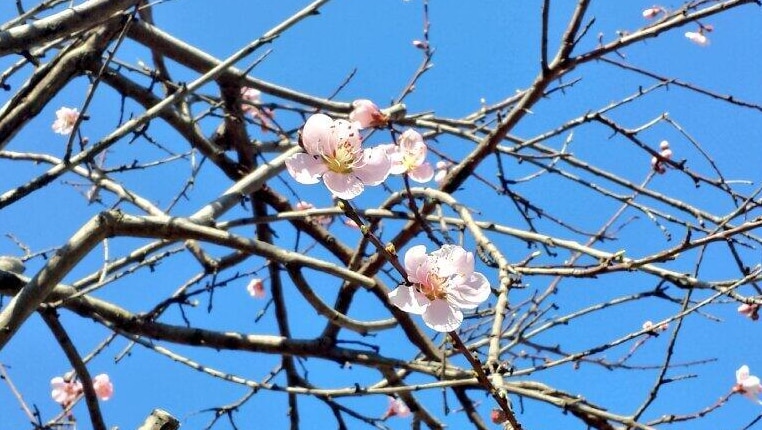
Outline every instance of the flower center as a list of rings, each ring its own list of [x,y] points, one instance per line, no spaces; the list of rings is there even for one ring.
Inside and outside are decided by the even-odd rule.
[[[431,301],[438,299],[447,299],[446,284],[447,279],[434,274],[429,274],[425,282],[421,284],[417,284],[416,287],[419,291]]]
[[[345,174],[351,173],[359,157],[359,149],[346,140],[339,143],[333,154],[324,154],[323,157],[327,165],[328,169],[336,173]]]

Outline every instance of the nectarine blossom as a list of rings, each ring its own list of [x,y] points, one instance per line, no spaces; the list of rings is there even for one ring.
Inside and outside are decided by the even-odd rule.
[[[391,396],[387,396],[389,404],[387,410],[381,418],[383,420],[393,416],[397,416],[403,418],[409,416],[411,412],[407,405],[400,399],[396,399]]]
[[[285,161],[289,173],[301,184],[316,184],[322,179],[328,189],[337,197],[343,199],[351,199],[361,194],[366,185],[378,185],[387,178],[392,163],[382,147],[362,149],[362,140],[357,125],[344,120],[334,120],[323,114],[315,114],[308,119],[302,131],[301,140],[305,153],[295,154]]]
[[[436,166],[436,171],[434,176],[434,180],[437,184],[441,186],[442,182],[443,182],[446,175],[448,174],[450,167],[452,167],[452,162],[441,160],[436,163],[435,168]]]
[[[429,182],[434,176],[434,171],[430,163],[426,162],[427,147],[419,133],[412,129],[408,129],[402,134],[398,140],[398,144],[389,144],[384,146],[388,155],[391,160],[391,168],[390,173],[395,174],[407,174],[409,178],[417,182],[422,183]]]
[[[643,10],[642,15],[644,18],[648,19],[652,19],[656,17],[660,14],[664,12],[666,12],[665,9],[659,6],[654,6]]]
[[[491,292],[488,280],[483,274],[474,271],[474,255],[459,246],[447,244],[427,255],[425,245],[414,246],[405,254],[404,263],[410,285],[401,285],[388,294],[390,302],[408,313],[421,314],[426,325],[439,332],[449,332],[457,329],[463,321],[462,309],[474,309],[488,298]]]
[[[759,319],[759,305],[755,304],[748,304],[744,303],[739,306],[737,311],[741,314],[755,321]]]
[[[389,117],[382,112],[371,100],[363,99],[359,99],[352,102],[353,109],[349,115],[349,121],[356,123],[358,128],[361,129],[375,127],[381,127],[387,124]]]
[[[709,44],[709,40],[706,35],[701,32],[692,32],[690,31],[685,33],[685,37],[696,44],[700,46],[706,46]]]
[[[253,278],[247,286],[247,290],[252,297],[257,298],[264,298],[266,293],[264,287],[263,280],[259,278]]]
[[[757,403],[762,404],[762,400],[757,397],[762,393],[762,385],[759,378],[753,375],[750,375],[750,368],[746,365],[742,365],[736,372],[736,384],[733,388],[733,391],[743,394],[744,396]]]
[[[78,381],[68,381],[61,377],[55,377],[51,379],[51,395],[54,401],[60,404],[65,408],[72,404],[83,391],[82,384]]]
[[[113,395],[114,390],[112,382],[107,374],[98,374],[93,379],[93,387],[96,394],[98,398],[105,401],[110,399]]]
[[[656,156],[652,157],[651,162],[652,169],[656,172],[663,175],[666,171],[666,167],[664,165],[663,160],[667,159],[671,159],[673,153],[669,145],[668,141],[665,140],[660,143],[660,148],[659,157]]]
[[[260,120],[262,131],[266,132],[274,115],[271,110],[263,107],[258,107],[261,103],[261,91],[248,87],[241,87],[241,99],[245,102],[241,104],[242,112],[250,114],[254,118]]]
[[[74,126],[79,116],[79,113],[76,108],[62,107],[56,111],[56,119],[52,125],[52,128],[55,133],[63,135],[67,135],[72,133]]]

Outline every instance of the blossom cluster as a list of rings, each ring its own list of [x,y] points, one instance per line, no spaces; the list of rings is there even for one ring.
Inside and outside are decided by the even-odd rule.
[[[55,402],[59,403],[65,408],[71,405],[82,395],[83,391],[82,383],[69,377],[66,378],[58,376],[51,379],[51,396]],[[92,378],[93,388],[98,398],[105,401],[110,399],[113,395],[114,390],[112,382],[107,374],[100,374]]]
[[[421,183],[429,182],[435,175],[434,168],[425,160],[428,149],[421,134],[412,129],[405,130],[395,142],[370,148],[363,148],[361,130],[388,124],[389,118],[372,101],[361,99],[354,102],[348,120],[341,119],[335,120],[324,114],[314,114],[308,118],[301,132],[300,142],[304,152],[293,155],[286,162],[287,170],[296,181],[303,184],[315,184],[322,181],[335,197],[348,200],[358,196],[364,191],[365,187],[379,185],[391,174],[406,175],[412,180]],[[314,220],[323,225],[324,220]]]

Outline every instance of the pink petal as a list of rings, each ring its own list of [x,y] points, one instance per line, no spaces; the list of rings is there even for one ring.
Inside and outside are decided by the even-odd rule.
[[[742,384],[745,379],[749,378],[750,368],[746,365],[742,365],[736,372],[736,377],[737,383]]]
[[[323,176],[324,183],[327,187],[336,197],[347,200],[351,199],[361,194],[364,189],[363,181],[351,174],[341,174],[331,171],[327,171]]]
[[[425,323],[428,327],[440,332],[448,332],[456,330],[461,324],[463,320],[463,315],[461,311],[444,300],[434,300],[428,307],[422,316]]]
[[[408,280],[413,283],[422,283],[425,279],[418,278],[417,273],[418,269],[425,263],[428,258],[425,245],[417,245],[409,249],[404,256],[404,265],[408,275]]]
[[[95,391],[98,398],[105,401],[110,399],[113,395],[114,389],[109,377],[107,374],[99,374],[93,378],[93,387]]]
[[[482,273],[475,272],[463,283],[452,288],[448,289],[448,299],[462,309],[473,309],[488,299],[491,293],[490,284],[486,277]]]
[[[434,171],[430,163],[423,163],[414,169],[409,173],[409,177],[414,181],[421,183],[425,183],[430,181],[434,176]]]
[[[466,277],[470,277],[474,266],[473,254],[464,250],[461,246],[445,244],[438,250],[433,252],[431,255],[437,259],[437,274],[442,277],[446,277],[456,274],[460,274]]]
[[[432,302],[427,299],[424,295],[417,291],[412,287],[401,285],[388,294],[389,301],[403,311],[414,314],[423,314]]]
[[[296,153],[286,160],[286,166],[288,171],[297,182],[304,184],[314,184],[319,182],[319,177],[325,173],[328,169],[322,158],[316,155],[312,155],[305,153]]]
[[[384,144],[386,145],[381,145],[385,150],[390,160],[390,174],[398,175],[403,174],[407,171],[407,166],[403,163],[404,157],[404,152],[395,144]]]
[[[418,165],[424,162],[427,152],[427,147],[423,140],[422,135],[413,129],[408,129],[400,136],[399,145],[403,153],[414,160],[413,165]]]
[[[390,160],[384,148],[376,147],[363,150],[363,161],[360,167],[356,167],[353,172],[365,185],[377,185],[381,183],[388,177],[391,165]]]
[[[359,150],[362,142],[362,137],[356,123],[352,123],[345,120],[341,119],[333,121],[333,126],[331,139],[329,147],[323,146],[323,150],[326,154],[333,153],[340,144],[347,142],[354,148]]]
[[[332,127],[334,122],[331,118],[324,114],[315,114],[309,117],[302,130],[301,140],[306,152],[309,154],[317,155],[321,154],[320,149],[330,144],[332,133]]]
[[[759,393],[760,387],[760,380],[757,376],[750,375],[742,381],[741,384],[746,391],[754,393]]]

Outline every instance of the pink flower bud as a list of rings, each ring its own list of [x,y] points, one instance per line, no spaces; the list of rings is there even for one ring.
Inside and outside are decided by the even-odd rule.
[[[360,129],[375,127],[381,127],[387,124],[389,117],[382,113],[378,106],[371,101],[366,99],[359,99],[352,102],[353,110],[350,112],[349,117],[350,122],[356,123]]]
[[[247,286],[247,290],[253,298],[264,298],[266,294],[264,287],[263,280],[259,278],[253,278]]]
[[[700,46],[707,46],[709,43],[709,39],[701,32],[690,32],[690,31],[685,33],[685,37],[689,39],[691,41]]]
[[[114,389],[109,377],[107,374],[99,374],[93,378],[93,387],[97,395],[100,399],[105,401],[110,399],[113,395]]]
[[[663,12],[665,12],[664,8],[657,6],[653,6],[655,7],[648,8],[644,10],[643,9],[642,16],[647,19],[652,19],[656,17]]]

